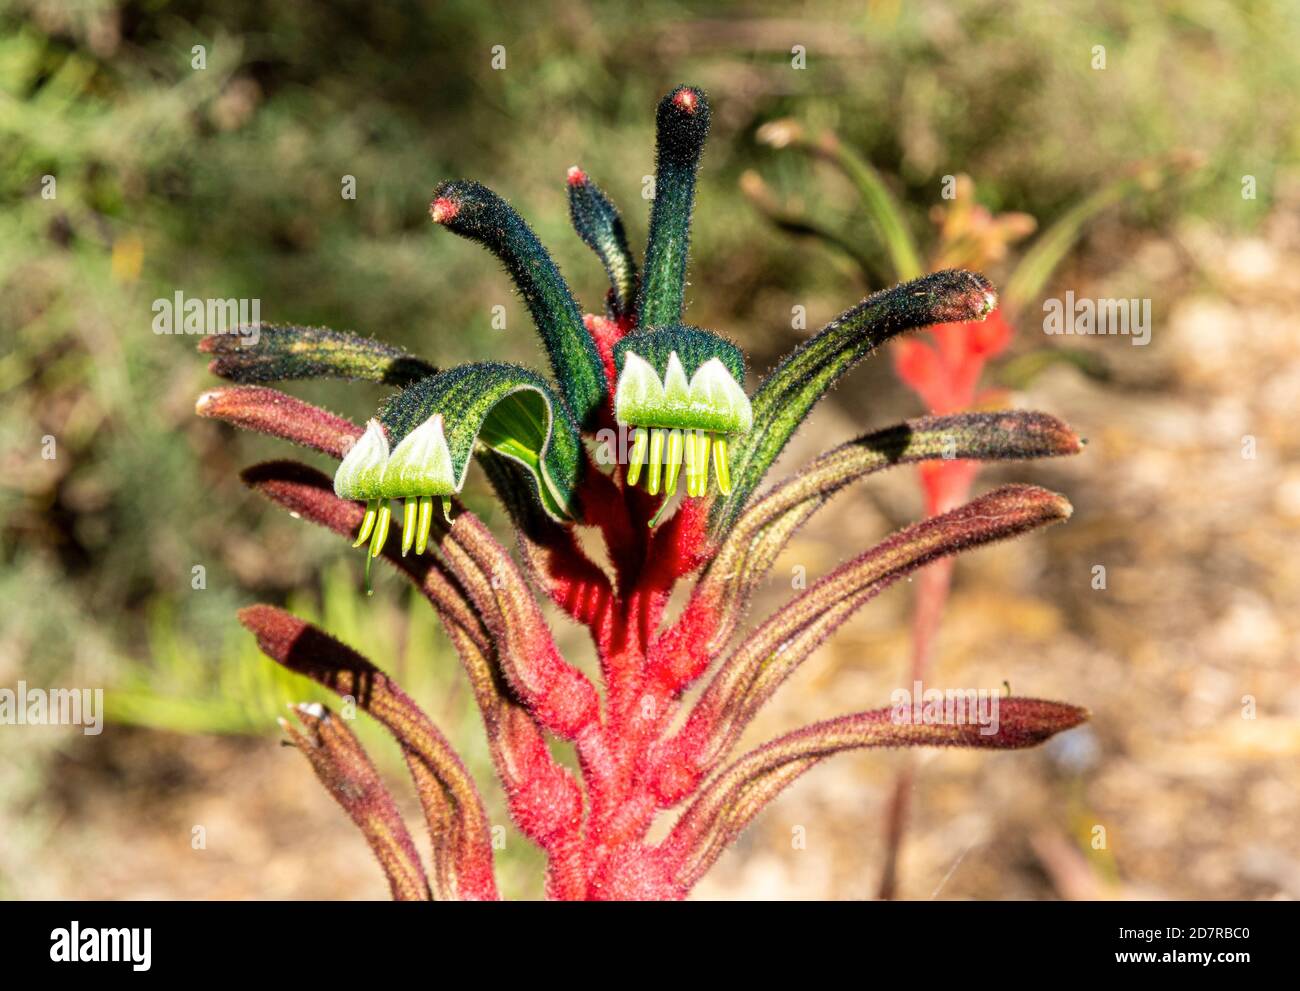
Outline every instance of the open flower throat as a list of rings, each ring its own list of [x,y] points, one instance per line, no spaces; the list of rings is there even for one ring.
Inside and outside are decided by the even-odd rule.
[[[708,494],[711,462],[722,494],[731,494],[729,438],[748,432],[752,425],[751,404],[743,389],[744,358],[737,346],[710,332],[691,327],[677,326],[630,334],[615,345],[615,362],[619,372],[614,401],[616,422],[633,429],[626,481],[634,486],[643,480],[648,493],[674,495],[684,466],[687,497],[701,497]]]

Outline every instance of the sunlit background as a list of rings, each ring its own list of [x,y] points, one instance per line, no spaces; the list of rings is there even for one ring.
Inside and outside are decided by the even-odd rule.
[[[70,727],[0,727],[0,898],[382,898],[387,888],[362,839],[294,751],[277,745],[276,715],[318,691],[273,669],[233,617],[254,600],[289,605],[392,669],[467,757],[497,823],[506,821],[469,689],[432,614],[387,574],[367,600],[357,557],[338,541],[262,503],[238,483],[239,467],[289,453],[285,446],[195,418],[194,397],[214,383],[190,338],[152,332],[155,298],[258,298],[263,319],[374,333],[447,365],[471,359],[538,360],[528,315],[491,256],[428,222],[428,191],[443,177],[477,177],[505,195],[532,223],[588,309],[600,308],[604,273],[568,227],[565,169],[580,163],[622,207],[634,245],[644,241],[655,100],[680,81],[705,87],[715,111],[698,197],[687,319],[740,340],[756,373],[889,276],[888,252],[854,186],[832,164],[758,137],[765,123],[836,138],[879,171],[928,261],[937,252],[945,177],[965,176],[989,215],[1025,213],[1048,231],[1097,191],[1148,168],[1160,176],[1091,212],[1050,275],[1014,317],[1014,343],[984,373],[999,401],[1060,415],[1091,441],[1078,459],[988,469],[975,488],[1026,480],[1065,492],[1077,510],[1069,524],[961,559],[935,656],[934,683],[996,688],[1087,705],[1093,721],[1038,751],[922,755],[900,869],[901,898],[1300,897],[1300,609],[1299,353],[1294,312],[1300,289],[1299,12],[1295,4],[1110,0],[765,4],[396,2],[7,2],[0,22],[0,686],[104,687],[108,723],[97,737]],[[696,892],[700,898],[868,898],[878,890],[897,754],[868,752],[822,764],[765,811]],[[745,739],[756,743],[815,718],[884,705],[907,672],[912,584],[875,600],[790,680]],[[924,511],[916,474],[905,469],[843,494],[793,543],[774,570],[759,606],[778,606],[800,568],[811,580]],[[925,412],[882,356],[855,372],[791,445],[779,469],[871,428]],[[1047,336],[1040,302],[1065,294],[1152,300],[1152,340]],[[541,859],[512,831],[497,863],[507,895],[539,897]],[[374,411],[381,389],[294,383],[289,390],[360,421]],[[1002,285],[1034,237],[985,248],[988,275]],[[565,650],[584,664],[591,651],[575,626],[557,620]],[[407,796],[396,754],[368,731],[383,768]],[[467,500],[493,519],[476,472]],[[506,306],[508,330],[493,329],[493,306]]]

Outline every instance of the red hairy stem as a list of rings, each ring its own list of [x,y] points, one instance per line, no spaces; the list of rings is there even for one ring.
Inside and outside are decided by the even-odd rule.
[[[301,731],[283,718],[278,721],[292,743],[306,756],[318,778],[363,833],[386,875],[394,901],[431,900],[430,887],[414,843],[390,793],[381,780],[373,764],[350,729],[322,705],[298,705],[291,708],[305,729]]]
[[[439,897],[494,901],[498,896],[492,865],[492,849],[487,819],[476,787],[455,751],[419,707],[368,660],[315,627],[279,609],[259,604],[239,611],[240,622],[255,635],[263,652],[282,666],[309,677],[355,703],[387,727],[400,743],[424,809],[434,850],[435,876],[434,891]]]
[[[1016,749],[1033,746],[1088,719],[1086,710],[1062,703],[1026,698],[999,698],[996,731],[973,720],[926,722],[901,721],[893,709],[886,708],[833,719],[792,732],[741,757],[709,782],[655,852],[659,870],[685,891],[690,888],[761,809],[803,772],[830,755],[850,749],[913,746],[953,746],[986,749]]]
[[[610,782],[618,773],[618,764],[601,725],[598,694],[588,679],[561,656],[550,630],[522,575],[508,553],[475,515],[460,508],[452,525],[436,536],[446,561],[482,614],[496,644],[506,680],[537,721],[548,731],[574,743],[591,803],[591,818],[595,819],[601,796],[610,794]]]
[[[516,539],[528,575],[559,608],[592,631],[594,637],[614,604],[614,591],[608,575],[587,554],[579,544],[575,528],[558,523],[547,515],[532,496],[526,475],[515,462],[496,455],[486,454],[480,456],[498,494],[513,520]],[[588,464],[586,475],[596,474],[594,468]]]
[[[492,636],[456,577],[434,555],[400,556],[400,532],[394,532],[385,547],[383,558],[420,589],[439,615],[466,672],[482,716],[493,761],[506,793],[509,811],[522,832],[554,858],[572,855],[573,842],[581,826],[582,796],[578,783],[550,754],[539,724],[506,685]],[[328,476],[304,465],[286,461],[257,465],[242,473],[246,485],[304,519],[322,525],[349,540],[356,531],[364,511],[358,503],[337,499]]]
[[[341,459],[363,430],[350,421],[277,390],[260,386],[229,386],[206,391],[197,399],[195,410],[199,416],[222,420],[239,427],[281,438]]]
[[[545,728],[566,740],[581,741],[599,727],[599,699],[591,681],[561,657],[550,630],[517,565],[484,524],[472,513],[459,507],[452,524],[436,535],[440,551],[478,608],[498,646],[507,680]]]
[[[1071,509],[1063,497],[1033,486],[1009,485],[994,491],[954,511],[905,528],[881,544],[833,571],[765,622],[723,663],[678,733],[655,749],[652,786],[664,806],[675,804],[726,755],[754,714],[796,667],[858,608],[898,579],[939,558],[1067,518]]]

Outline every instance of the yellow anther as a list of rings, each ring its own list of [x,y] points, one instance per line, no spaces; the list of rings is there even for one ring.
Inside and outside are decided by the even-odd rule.
[[[659,494],[664,465],[664,451],[666,435],[666,431],[659,429],[652,429],[650,433],[649,452],[649,472],[647,488],[651,495]]]
[[[640,477],[645,460],[649,444],[649,435],[646,429],[638,427],[634,429],[632,436],[632,442],[627,473],[627,485],[635,486]]]
[[[396,500],[390,500],[379,507],[370,546],[370,556],[374,558],[379,556],[382,552],[387,540],[391,521],[392,513]]]
[[[402,556],[406,556],[414,543],[416,533],[418,510],[418,500],[414,498],[406,498],[403,503],[402,546]]]
[[[730,495],[732,490],[729,464],[728,443],[724,437],[714,437],[713,448],[713,461],[718,480],[719,491],[725,496]]]
[[[418,522],[415,543],[415,550],[418,556],[424,554],[426,549],[431,527],[433,508],[433,500],[431,496],[421,496],[418,502]]]
[[[711,435],[702,431],[697,434],[696,440],[697,488],[696,495],[701,498],[707,494],[709,479],[709,460]]]
[[[668,433],[664,487],[664,492],[669,496],[673,495],[676,491],[678,479],[682,465],[684,450],[683,432],[678,429],[673,429]]]
[[[356,539],[352,547],[360,547],[370,536],[376,521],[378,502],[371,499],[367,504],[366,510]]]

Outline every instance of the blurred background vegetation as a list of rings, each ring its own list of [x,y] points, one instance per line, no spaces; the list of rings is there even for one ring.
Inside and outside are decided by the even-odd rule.
[[[739,192],[739,176],[755,168],[786,198],[856,237],[866,257],[884,258],[851,190],[835,172],[755,142],[756,128],[782,116],[837,134],[886,175],[916,233],[926,232],[944,174],[968,173],[988,209],[1032,213],[1042,228],[1135,161],[1176,151],[1197,153],[1201,169],[1174,193],[1131,201],[1097,221],[1065,277],[1096,276],[1139,296],[1124,247],[1190,223],[1245,237],[1277,211],[1300,146],[1293,95],[1300,90],[1300,20],[1293,2],[1038,0],[690,4],[415,2],[7,0],[0,22],[0,684],[106,685],[113,721],[163,734],[271,734],[282,702],[316,694],[264,665],[232,617],[248,601],[290,602],[397,670],[484,777],[484,748],[449,649],[422,607],[410,610],[397,582],[383,580],[373,603],[359,597],[356,569],[342,544],[260,504],[237,483],[237,468],[286,453],[282,446],[195,419],[193,398],[212,383],[190,337],[153,334],[151,303],[171,296],[259,298],[262,318],[373,333],[449,365],[469,359],[536,360],[528,316],[495,263],[477,248],[434,230],[426,214],[428,190],[442,177],[474,176],[508,196],[535,227],[589,310],[600,303],[604,274],[567,226],[564,170],[578,162],[621,204],[634,244],[645,237],[644,177],[653,170],[653,104],[668,87],[687,80],[710,91],[716,122],[702,172],[689,319],[741,339],[759,371],[797,340],[790,307],[805,305],[813,329],[865,292],[857,269],[835,250],[775,233]],[[0,824],[20,850],[85,809],[49,793],[60,773],[109,784],[128,762],[86,757],[83,738],[52,734],[18,744],[0,727]],[[917,412],[879,361],[834,398],[849,430]],[[0,857],[0,897],[80,892],[31,875],[17,852]],[[370,414],[381,393],[324,384],[294,390],[356,419]],[[1178,258],[1178,292],[1203,277],[1194,259]],[[1049,339],[1023,331],[1012,354],[1047,347]],[[118,746],[168,748],[122,729]],[[492,330],[492,307],[506,305],[509,330]],[[1241,177],[1256,176],[1258,198],[1242,199]],[[343,176],[356,177],[356,200],[340,196]],[[920,497],[885,514],[914,516]],[[806,48],[806,69],[791,66],[795,45]],[[1105,70],[1093,69],[1094,45],[1105,46]],[[492,69],[493,46],[504,46],[506,67]]]

